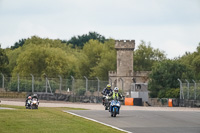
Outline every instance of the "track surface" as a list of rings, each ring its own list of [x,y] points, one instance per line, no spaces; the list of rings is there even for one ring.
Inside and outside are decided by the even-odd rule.
[[[200,133],[200,112],[194,112],[196,111],[191,112],[181,111],[152,111],[136,110],[138,111],[130,110],[122,110],[119,115],[116,116],[118,117],[111,117],[109,112],[108,111],[100,110],[84,110],[80,111],[76,110],[77,111],[68,111],[70,112],[99,121],[122,129],[128,131],[135,133]]]

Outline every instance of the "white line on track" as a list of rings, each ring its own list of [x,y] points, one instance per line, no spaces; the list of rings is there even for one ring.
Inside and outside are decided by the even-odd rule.
[[[101,122],[94,119],[93,119],[79,115],[68,111],[63,111],[72,115],[73,115],[83,118],[89,120],[102,124],[106,126],[109,126],[110,127],[118,130],[121,131],[128,133],[132,133],[132,132],[124,130],[114,126]]]

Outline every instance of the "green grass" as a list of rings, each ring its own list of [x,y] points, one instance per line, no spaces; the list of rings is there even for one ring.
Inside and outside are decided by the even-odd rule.
[[[63,110],[76,110],[73,108],[53,108],[41,107],[37,110],[24,109],[26,108],[24,107],[19,106],[1,105],[1,107],[6,107],[15,108],[15,110],[4,110],[0,109],[0,133],[91,133],[95,132],[95,133],[118,132],[122,132],[103,125],[75,116],[69,114],[62,111]]]

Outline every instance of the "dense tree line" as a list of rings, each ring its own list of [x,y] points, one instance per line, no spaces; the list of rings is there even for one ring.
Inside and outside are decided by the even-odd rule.
[[[20,72],[20,76],[30,76],[30,74],[37,76],[42,76],[47,73],[49,77],[57,77],[59,74],[66,78],[67,77],[73,76],[78,78],[79,77],[83,78],[84,75],[90,78],[98,76],[102,79],[108,79],[108,70],[116,70],[116,52],[114,47],[115,43],[113,39],[108,39],[103,43],[97,40],[90,39],[89,41],[85,43],[83,48],[75,47],[71,44],[67,44],[59,39],[55,40],[50,39],[46,38],[41,38],[36,36],[32,36],[31,38],[26,39],[25,43],[20,47],[13,49],[6,49],[7,55],[4,57],[8,57],[9,61],[9,65],[7,62],[7,66],[11,71],[10,75],[15,76]],[[3,74],[5,72],[2,70]]]
[[[70,40],[66,41],[68,45],[69,44],[72,44],[74,49],[76,47],[83,48],[84,44],[88,42],[89,40],[94,39],[92,40],[97,40],[102,43],[104,43],[106,39],[105,38],[105,37],[95,32],[89,32],[88,34],[84,34],[80,36],[73,36]]]
[[[108,80],[108,71],[116,71],[116,58],[115,41],[112,39],[107,39],[103,36],[95,32],[81,36],[73,37],[68,41],[57,39],[55,40],[46,38],[42,38],[35,36],[27,39],[23,39],[16,43],[11,48],[3,49],[0,48],[0,72],[8,76],[16,76],[18,72],[22,76],[30,76],[30,74],[41,77],[46,74],[50,77],[56,77],[60,75],[64,78],[70,78],[70,76],[74,76],[76,78],[83,78],[84,75],[90,78],[98,77],[102,80]],[[149,76],[149,88],[151,97],[179,97],[179,84],[177,80],[178,78],[183,79],[200,79],[200,43],[199,45],[194,53],[190,53],[186,52],[182,57],[171,59],[167,59],[165,52],[158,49],[154,49],[151,45],[151,43],[147,43],[142,40],[137,49],[133,52],[134,62],[134,71],[151,71],[151,74]]]
[[[68,40],[61,40],[60,39],[61,43],[65,43],[69,45],[72,45],[73,48],[77,47],[82,48],[83,48],[84,44],[88,42],[89,40],[94,39],[92,40],[97,40],[102,43],[104,43],[106,40],[107,39],[103,36],[95,32],[88,32],[90,33],[86,34],[70,37],[72,38]],[[14,46],[11,46],[11,49],[15,49],[23,46],[26,40],[30,40],[30,38],[26,38],[28,39],[22,39],[15,43]]]

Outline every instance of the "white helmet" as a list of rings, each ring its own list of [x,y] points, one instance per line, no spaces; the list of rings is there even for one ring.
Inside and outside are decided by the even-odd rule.
[[[115,87],[114,90],[115,93],[118,93],[119,89],[118,87]]]

